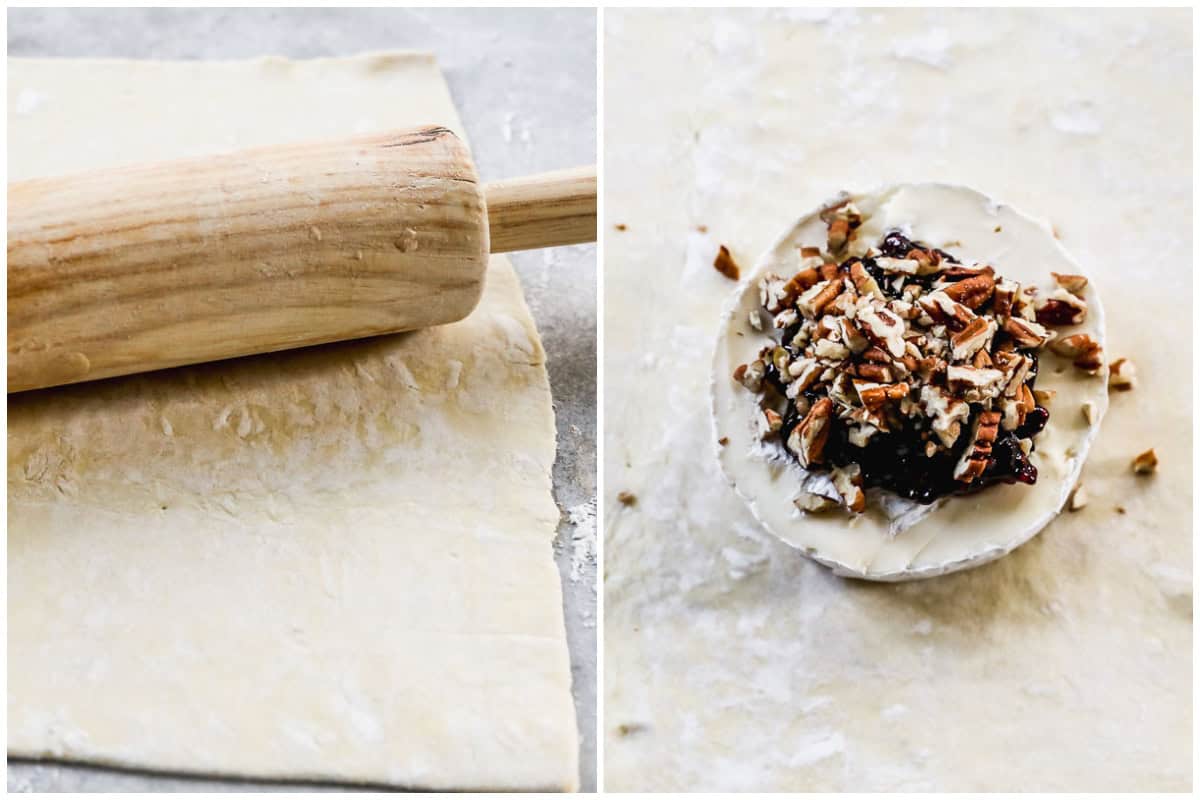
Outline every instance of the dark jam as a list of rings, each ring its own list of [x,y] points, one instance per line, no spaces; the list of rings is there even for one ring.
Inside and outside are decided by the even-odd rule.
[[[858,464],[861,470],[864,488],[878,488],[922,504],[929,504],[945,496],[971,494],[996,484],[1035,483],[1039,473],[1022,449],[1020,441],[1034,436],[1045,427],[1050,413],[1040,405],[1028,412],[1022,426],[1014,431],[1001,430],[993,443],[991,460],[982,475],[970,484],[954,479],[955,468],[965,448],[971,445],[969,439],[974,420],[983,407],[972,403],[971,417],[962,426],[962,432],[953,447],[928,456],[925,447],[931,433],[927,427],[927,420],[902,418],[900,429],[893,432],[877,432],[860,448],[849,441],[849,428],[843,420],[834,416],[823,454],[828,465],[841,467]],[[903,259],[914,249],[937,252],[945,262],[960,264],[952,255],[911,240],[897,230],[886,234],[879,248],[884,257]],[[900,294],[892,288],[892,278],[877,266],[873,258],[850,258],[840,266],[846,273],[855,261],[861,261],[885,295],[895,299]],[[1032,392],[1038,375],[1037,351],[1017,348],[1019,352],[1033,360],[1025,383]],[[781,429],[784,441],[802,418],[790,404]],[[786,388],[773,365],[767,365],[766,380],[782,396]],[[939,276],[909,276],[904,282],[924,285],[927,289]],[[786,332],[783,341],[785,348],[795,333],[794,329]]]

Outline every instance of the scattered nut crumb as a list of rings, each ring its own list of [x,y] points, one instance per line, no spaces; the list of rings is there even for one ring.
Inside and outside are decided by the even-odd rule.
[[[617,726],[617,731],[620,736],[624,737],[643,732],[647,729],[646,725],[639,723],[623,723]]]
[[[1136,371],[1134,363],[1126,358],[1121,358],[1110,363],[1108,385],[1110,389],[1115,389],[1119,391],[1130,391],[1136,386]]]
[[[718,253],[713,265],[716,270],[726,277],[732,280],[738,280],[740,276],[740,269],[732,257],[728,249],[725,245],[721,245]]]
[[[1157,470],[1158,460],[1153,447],[1135,457],[1131,463],[1131,467],[1135,473],[1140,475],[1151,474]]]
[[[627,230],[627,225],[622,223],[614,224],[614,228],[618,231],[623,231]]]
[[[721,446],[725,446],[729,443],[729,438],[727,437],[722,437],[718,440],[718,444]]]
[[[696,226],[696,230],[701,233],[707,233],[709,228],[705,225],[701,224]]]
[[[1003,230],[1001,225],[998,225],[994,228],[994,232],[999,233]]]
[[[1081,406],[1081,411],[1084,418],[1089,425],[1095,424],[1097,417],[1096,408],[1094,403],[1090,401],[1084,401]]]
[[[1089,499],[1085,488],[1082,483],[1075,487],[1070,496],[1068,502],[1068,509],[1072,512],[1079,511],[1087,505]]]
[[[1113,508],[1119,514],[1126,514],[1127,512],[1124,506],[1118,505]]]
[[[627,491],[622,491],[617,494],[617,499],[623,506],[632,506],[636,504],[637,500],[636,495]]]
[[[1037,404],[1045,407],[1050,405],[1057,393],[1055,390],[1049,389],[1035,389],[1033,392],[1034,397]]]

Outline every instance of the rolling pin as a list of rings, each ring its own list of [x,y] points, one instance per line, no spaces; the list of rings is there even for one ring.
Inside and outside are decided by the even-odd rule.
[[[439,325],[462,319],[474,309],[482,293],[489,254],[591,241],[596,237],[596,168],[567,170],[481,186],[466,146],[448,128],[427,128],[248,150],[210,157],[108,169],[10,184],[8,191],[8,392],[14,392]]]

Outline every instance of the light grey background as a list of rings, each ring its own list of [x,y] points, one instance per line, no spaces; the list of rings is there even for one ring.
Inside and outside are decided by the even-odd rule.
[[[393,49],[427,50],[436,54],[466,128],[482,179],[491,180],[592,163],[596,160],[596,22],[590,9],[158,9],[12,9],[8,11],[8,52],[9,56],[225,59],[278,55],[296,58],[349,55],[365,51]],[[580,736],[581,789],[595,790],[596,656],[596,566],[594,548],[596,485],[596,252],[594,244],[511,255],[545,345],[557,419],[558,451],[554,474],[555,499],[565,512],[554,549],[562,580]],[[9,761],[9,791],[203,791],[297,789],[297,785],[206,780],[71,765]],[[578,576],[572,579],[573,547]]]

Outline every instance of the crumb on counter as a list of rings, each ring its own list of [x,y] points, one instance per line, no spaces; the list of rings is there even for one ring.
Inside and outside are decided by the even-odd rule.
[[[721,245],[713,265],[716,270],[726,277],[732,280],[738,280],[740,276],[740,269],[732,257],[730,252],[725,245]]]

